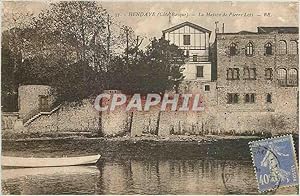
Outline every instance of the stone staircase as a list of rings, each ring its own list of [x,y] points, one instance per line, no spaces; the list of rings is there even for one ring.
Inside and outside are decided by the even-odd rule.
[[[45,111],[35,110],[31,112],[23,118],[23,123],[24,127],[28,126],[31,123],[38,118],[43,115],[50,115],[56,111],[60,109],[61,105],[61,104],[59,105],[51,110],[52,111]]]

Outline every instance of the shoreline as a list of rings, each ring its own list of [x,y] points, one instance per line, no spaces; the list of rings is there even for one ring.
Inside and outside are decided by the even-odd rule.
[[[152,136],[130,137],[96,138],[94,137],[90,138],[81,136],[79,137],[42,138],[35,139],[37,138],[14,140],[2,139],[2,154],[6,156],[39,157],[52,157],[75,156],[81,156],[95,154],[100,154],[103,159],[209,159],[232,160],[246,160],[250,161],[251,157],[248,142],[263,139],[262,137],[250,136],[209,136],[179,136],[164,137]],[[298,145],[298,138],[293,137],[296,145]]]
[[[160,136],[148,134],[144,134],[140,136],[133,137],[125,135],[125,136],[103,137],[98,137],[88,134],[84,134],[80,135],[76,134],[72,134],[68,136],[63,134],[60,136],[55,135],[50,136],[32,137],[12,137],[12,139],[8,139],[7,137],[2,137],[2,141],[34,141],[51,140],[72,139],[78,139],[95,140],[93,139],[100,140],[121,141],[126,141],[124,140],[131,141],[207,141],[225,139],[249,139],[254,138],[252,139],[260,138],[264,138],[266,137],[258,136],[251,136],[235,135],[237,136],[231,135],[180,135]]]
[[[221,139],[229,139],[252,138],[265,138],[276,137],[276,135],[272,135],[268,133],[256,134],[206,134],[202,135],[202,134],[198,135],[190,134],[171,134],[167,136],[160,136],[148,133],[144,133],[140,136],[130,136],[130,133],[127,132],[121,135],[105,136],[98,136],[97,133],[89,131],[77,131],[55,132],[15,132],[11,130],[9,131],[2,131],[1,136],[2,141],[19,141],[42,140],[48,140],[65,139],[74,138],[97,139],[120,140],[166,140],[177,141],[186,140]],[[298,135],[294,133],[282,133],[281,135],[291,134],[297,138],[298,138]]]

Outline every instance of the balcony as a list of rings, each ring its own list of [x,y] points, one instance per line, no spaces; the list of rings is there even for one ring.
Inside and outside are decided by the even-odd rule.
[[[195,56],[190,56],[185,59],[186,62],[208,62],[210,60],[209,56],[199,56],[193,55]]]

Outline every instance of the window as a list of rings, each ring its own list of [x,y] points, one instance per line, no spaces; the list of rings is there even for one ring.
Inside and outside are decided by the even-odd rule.
[[[233,69],[232,68],[228,68],[227,71],[227,80],[230,80],[234,78],[232,78],[233,76]]]
[[[48,97],[49,96],[41,95],[39,97],[39,107],[40,111],[48,111],[49,108]]]
[[[250,71],[248,67],[244,68],[243,72],[244,70],[244,79],[249,79],[250,77]]]
[[[239,69],[238,68],[234,68],[233,70],[233,74],[232,78],[238,80],[239,78]]]
[[[238,103],[238,97],[239,99],[238,94],[234,94],[233,98],[233,102],[236,103]]]
[[[298,82],[298,73],[297,69],[293,68],[289,70],[288,73],[287,81],[289,86],[297,86]]]
[[[278,46],[278,53],[281,54],[287,54],[287,45],[286,41],[282,40],[280,40]]]
[[[268,80],[272,80],[272,68],[266,68],[265,71],[265,79]]]
[[[256,68],[249,68],[250,72],[250,79],[255,80],[256,80]]]
[[[248,93],[250,94],[245,94],[245,103],[255,103],[255,94],[253,93]]]
[[[197,66],[197,70],[196,77],[203,77],[203,66]]]
[[[197,55],[193,55],[193,62],[197,62]]]
[[[269,93],[268,92],[266,99],[267,104],[268,103],[272,103],[272,95]]]
[[[232,102],[233,104],[233,94],[229,93],[227,95],[227,103],[231,104]]]
[[[227,80],[239,80],[239,68],[228,68],[227,71]]]
[[[255,103],[255,94],[253,92],[250,96],[250,103]]]
[[[290,40],[290,54],[298,54],[298,42],[296,40],[292,40],[291,42]]]
[[[230,104],[238,103],[239,95],[236,93],[228,93],[227,96],[227,103]]]
[[[250,41],[246,46],[245,54],[248,56],[252,56],[253,54],[253,45]]]
[[[183,35],[183,44],[186,45],[190,45],[190,35]]]
[[[279,68],[277,72],[278,76],[278,81],[280,86],[286,86],[287,84],[287,73],[286,69],[282,68],[280,68],[280,70]]]
[[[266,44],[265,47],[265,54],[268,55],[272,55],[272,45],[270,42]]]
[[[247,94],[245,96],[245,103],[249,103],[250,101],[250,96],[251,95]]]
[[[237,55],[237,45],[235,43],[231,43],[230,46],[230,55],[232,56]]]
[[[205,91],[210,91],[210,85],[205,85]]]
[[[256,80],[256,68],[250,68],[246,67],[245,69],[244,67],[244,79],[247,80]]]
[[[285,68],[281,68],[277,70],[278,78],[278,82],[280,86],[298,86],[298,70],[294,68],[287,70]]]
[[[189,57],[189,50],[186,50],[185,52],[185,56],[188,57]]]

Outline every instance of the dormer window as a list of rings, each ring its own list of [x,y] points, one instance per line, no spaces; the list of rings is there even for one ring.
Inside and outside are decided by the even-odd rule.
[[[190,35],[183,35],[183,44],[186,45],[190,45]]]
[[[230,46],[230,56],[238,55],[237,54],[237,45],[235,43],[231,43]]]

